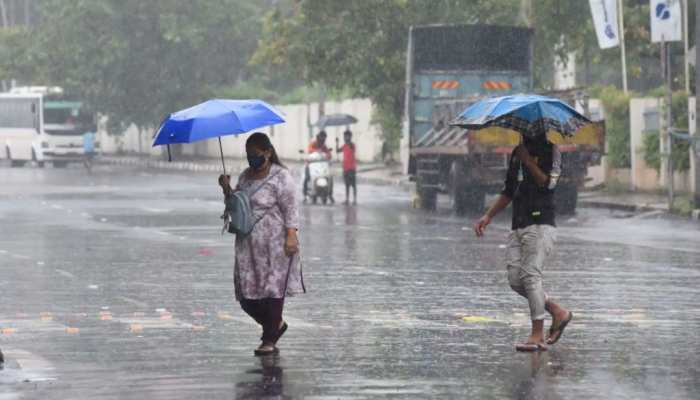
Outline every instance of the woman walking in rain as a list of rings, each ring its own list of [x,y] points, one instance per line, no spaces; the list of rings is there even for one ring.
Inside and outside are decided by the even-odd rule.
[[[243,310],[262,326],[262,343],[255,351],[256,356],[278,353],[277,343],[288,327],[282,316],[285,296],[305,292],[301,270],[297,232],[299,225],[295,183],[289,171],[280,162],[276,152],[268,137],[261,133],[253,133],[246,142],[246,150],[249,167],[240,176],[235,189],[245,191],[249,194],[254,217],[257,222],[248,236],[236,235],[234,277],[235,295]],[[230,196],[234,191],[230,185],[230,176],[221,175],[218,181],[226,196]]]

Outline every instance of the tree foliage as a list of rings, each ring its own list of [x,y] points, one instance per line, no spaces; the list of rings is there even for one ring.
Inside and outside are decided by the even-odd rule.
[[[122,128],[132,122],[141,128],[153,128],[170,112],[199,102],[220,86],[232,85],[246,78],[250,73],[248,60],[257,43],[259,20],[263,10],[257,3],[243,0],[188,1],[162,0],[41,0],[40,23],[28,32],[32,39],[22,61],[26,65],[35,65],[39,68],[30,83],[36,84],[39,78],[50,84],[63,86],[68,92],[83,99],[97,111],[107,116],[113,128]]]
[[[350,88],[354,95],[370,97],[377,108],[376,120],[381,122],[385,137],[395,146],[399,135],[401,115],[403,110],[407,37],[409,26],[440,23],[475,23],[509,25],[521,25],[528,22],[521,17],[521,0],[387,0],[375,2],[350,2],[339,0],[301,0],[269,13],[265,20],[262,38],[252,61],[273,70],[285,69],[293,76],[303,77],[307,82],[320,83],[330,88]],[[586,2],[564,2],[556,0],[535,0],[535,9],[528,21],[536,27],[535,72],[536,81],[542,88],[551,82],[554,56],[565,57],[582,42],[581,15],[588,12]]]

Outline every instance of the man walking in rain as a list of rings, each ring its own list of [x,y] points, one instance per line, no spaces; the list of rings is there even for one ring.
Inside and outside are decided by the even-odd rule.
[[[544,132],[540,132],[531,139],[525,134],[523,143],[515,148],[511,155],[504,188],[497,200],[475,224],[474,229],[477,236],[481,237],[494,216],[513,202],[512,229],[509,238],[506,254],[506,260],[509,284],[514,291],[528,300],[532,323],[532,333],[526,341],[515,346],[517,351],[543,351],[560,339],[566,327],[573,317],[572,313],[554,302],[543,290],[542,277],[544,262],[552,251],[556,238],[554,196],[554,191],[561,172],[561,155],[556,145],[548,141]],[[544,320],[547,312],[553,317],[552,325],[546,338],[544,334]]]

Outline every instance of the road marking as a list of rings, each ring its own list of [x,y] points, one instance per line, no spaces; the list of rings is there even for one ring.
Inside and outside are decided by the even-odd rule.
[[[65,277],[70,279],[74,279],[75,277],[73,274],[67,271],[60,269],[56,269],[55,271],[59,274]]]
[[[142,211],[143,210],[154,213],[165,213],[172,212],[172,209],[165,209],[149,207],[142,207]]]

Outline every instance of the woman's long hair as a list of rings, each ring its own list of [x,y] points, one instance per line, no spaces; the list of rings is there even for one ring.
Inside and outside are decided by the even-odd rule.
[[[284,168],[286,168],[280,161],[276,151],[269,138],[266,134],[259,132],[255,132],[247,139],[246,144],[246,148],[251,147],[264,151],[270,151],[271,155],[270,159],[271,163],[275,164]]]

